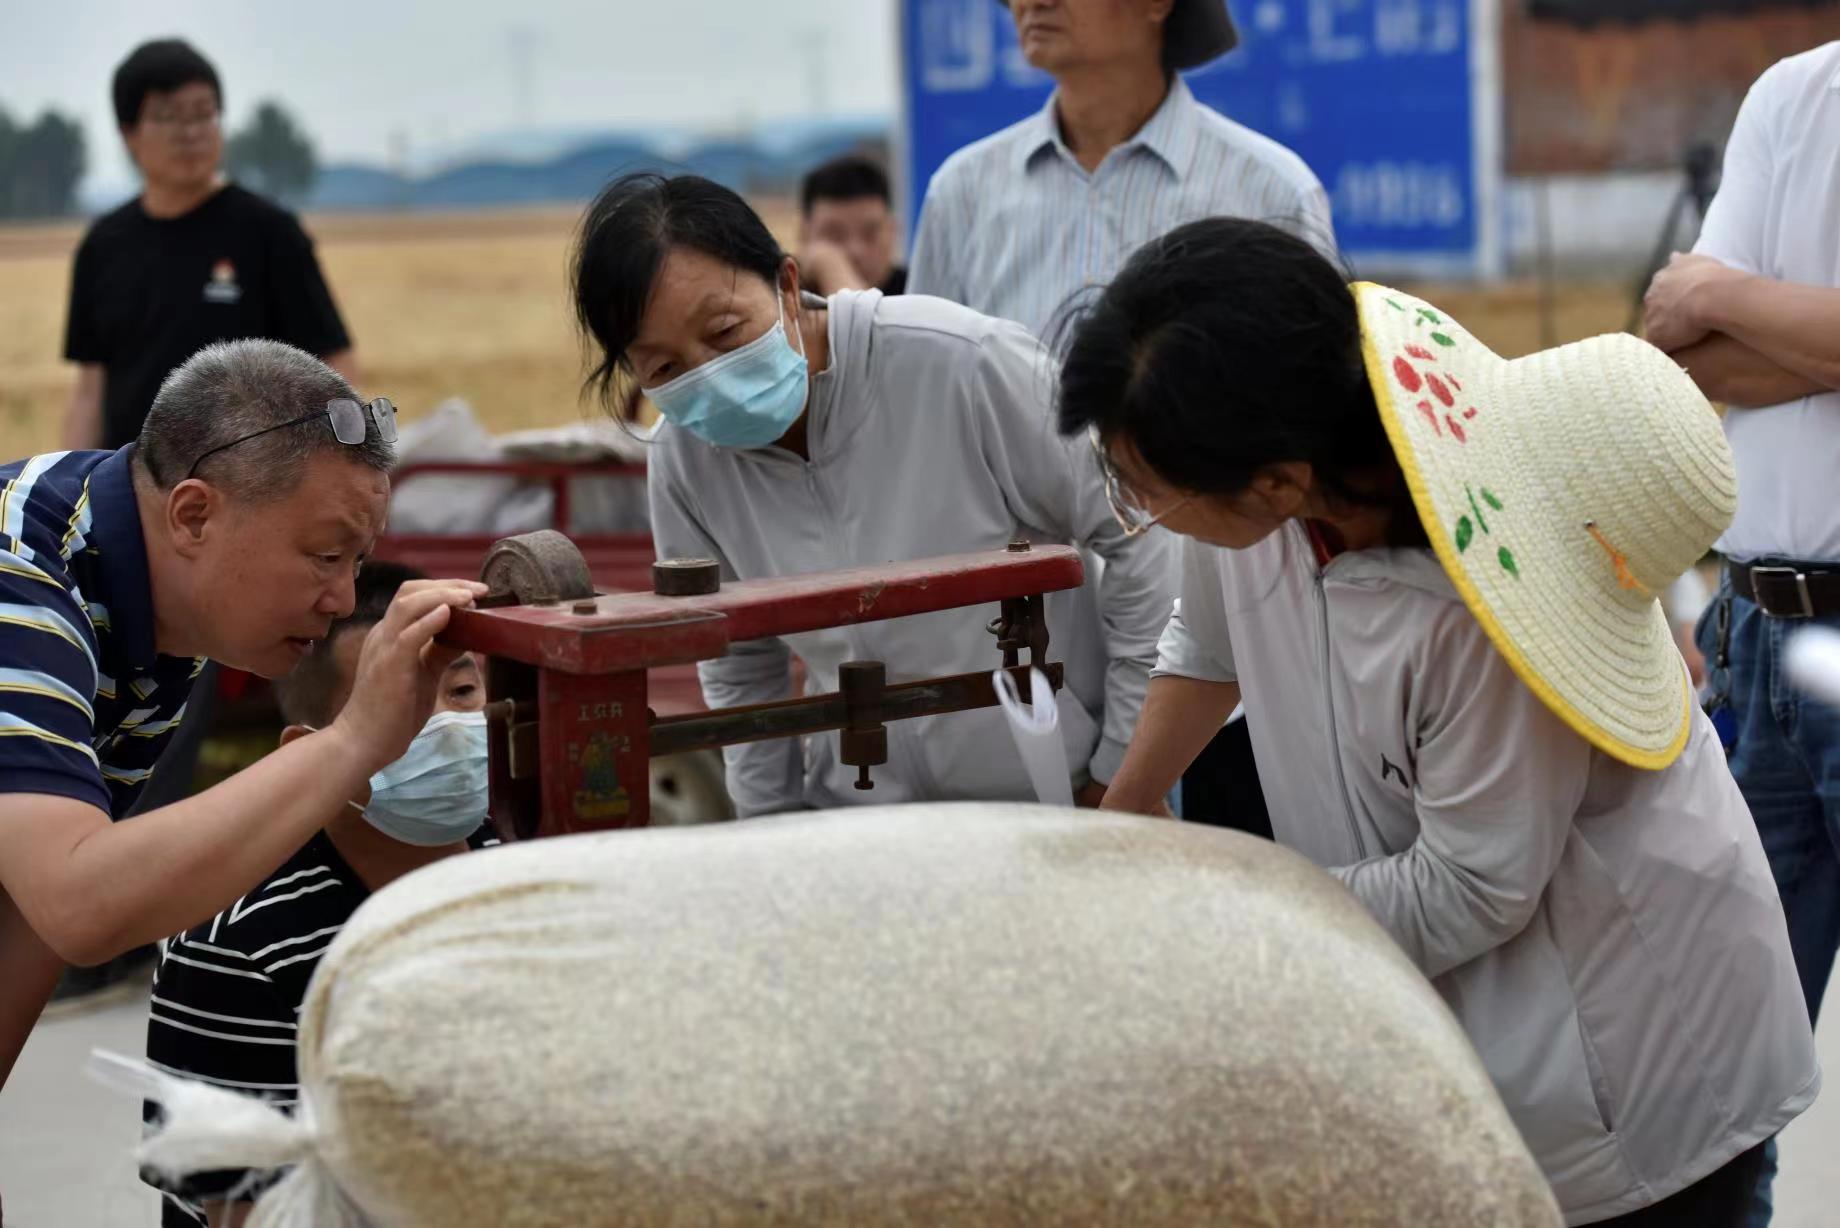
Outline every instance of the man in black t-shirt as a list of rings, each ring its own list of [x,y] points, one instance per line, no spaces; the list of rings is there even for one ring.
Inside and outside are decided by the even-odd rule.
[[[212,341],[257,338],[282,340],[321,357],[353,383],[358,382],[349,339],[317,263],[311,241],[291,213],[222,179],[221,89],[214,68],[190,45],[170,38],[141,45],[120,65],[113,80],[113,103],[123,139],[145,182],[141,195],[95,222],[76,254],[64,356],[79,365],[78,381],[67,411],[63,444],[70,449],[117,448],[136,439],[158,387],[168,373]]]
[[[368,895],[408,872],[455,853],[496,843],[485,813],[484,688],[477,663],[465,654],[449,665],[437,694],[434,719],[406,756],[376,777],[366,810],[343,806],[303,847],[252,891],[217,917],[164,942],[155,979],[147,1038],[147,1060],[161,1070],[261,1097],[291,1113],[298,1101],[295,1042],[299,1014],[318,961]],[[360,648],[369,629],[383,618],[403,581],[420,577],[398,564],[370,563],[357,577],[353,613],[333,626],[277,689],[287,727],[282,744],[329,726],[350,697]],[[165,1194],[161,1224],[168,1228],[241,1225],[266,1175],[217,1170],[170,1182],[149,1171],[143,1176]],[[458,737],[450,722],[471,722],[474,738]],[[427,818],[398,813],[416,805],[433,811]],[[148,1104],[143,1119],[157,1122],[158,1109]],[[464,760],[455,755],[468,745],[475,747]]]
[[[188,44],[168,38],[141,45],[118,67],[112,83],[113,103],[121,134],[145,182],[141,195],[94,222],[75,257],[64,354],[80,368],[64,424],[62,447],[73,450],[115,449],[136,440],[162,381],[173,370],[211,342],[257,338],[283,341],[320,357],[354,385],[359,379],[350,342],[306,234],[291,213],[222,179],[221,87],[212,65]],[[142,797],[141,809],[156,809],[189,795],[200,746],[210,726],[219,671],[211,665],[198,680],[187,719]],[[73,969],[59,986],[55,1007],[96,1003],[104,991],[124,984],[152,952],[140,950],[94,969]]]

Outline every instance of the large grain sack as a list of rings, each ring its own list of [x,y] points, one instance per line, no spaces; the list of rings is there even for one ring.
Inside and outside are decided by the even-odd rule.
[[[1465,1037],[1432,989],[1342,887],[1295,855],[1253,838],[1170,822],[1002,804],[932,805],[548,840],[445,861],[394,884],[361,908],[321,963],[300,1022],[301,1073],[313,1134],[308,1162],[261,1204],[268,1216],[310,1186],[320,1203],[344,1200],[384,1226],[674,1224],[1558,1225],[1558,1211]]]

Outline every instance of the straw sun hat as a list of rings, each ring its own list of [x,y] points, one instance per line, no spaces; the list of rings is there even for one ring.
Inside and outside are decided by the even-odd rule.
[[[1435,552],[1469,608],[1519,677],[1565,722],[1608,755],[1640,768],[1659,769],[1674,761],[1686,743],[1694,707],[1691,686],[1658,596],[1702,556],[1735,514],[1737,486],[1732,457],[1715,412],[1685,372],[1658,350],[1629,335],[1603,336],[1510,361],[1497,356],[1454,321],[1425,302],[1377,284],[1356,284],[1367,371],[1382,419]]]

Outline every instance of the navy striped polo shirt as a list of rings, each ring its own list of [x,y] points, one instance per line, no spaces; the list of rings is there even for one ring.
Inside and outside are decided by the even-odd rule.
[[[149,569],[130,469],[133,446],[116,451],[53,452],[0,466],[0,793],[51,794],[89,802],[118,819],[127,814],[178,723],[204,659],[163,656],[157,652]]]

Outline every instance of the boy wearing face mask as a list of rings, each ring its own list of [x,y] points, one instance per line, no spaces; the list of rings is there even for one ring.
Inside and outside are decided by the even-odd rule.
[[[475,659],[463,655],[446,672],[432,718],[404,756],[372,778],[369,802],[349,804],[267,880],[213,920],[161,944],[148,1032],[147,1057],[155,1067],[293,1107],[296,1095],[295,1042],[297,1015],[318,960],[359,905],[375,890],[423,865],[489,842],[486,813],[486,753],[483,681]],[[277,689],[286,726],[282,744],[330,724],[349,698],[361,644],[404,581],[420,577],[405,566],[370,562],[357,579],[355,612],[332,627]],[[163,1228],[241,1225],[258,1188],[241,1188],[251,1174],[219,1171],[188,1179],[180,1189],[163,1186]]]

